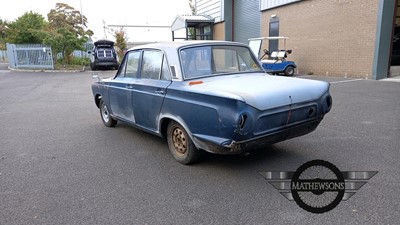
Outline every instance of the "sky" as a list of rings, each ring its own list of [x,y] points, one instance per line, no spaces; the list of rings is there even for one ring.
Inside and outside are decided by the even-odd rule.
[[[82,10],[82,14],[88,18],[88,28],[94,32],[92,39],[95,40],[106,38],[114,41],[112,30],[104,32],[103,25],[103,20],[106,25],[153,25],[171,26],[174,20],[177,15],[185,15],[190,14],[189,0],[94,0],[3,0],[0,6],[0,19],[4,20],[13,21],[25,13],[30,11],[38,13],[42,15],[47,19],[47,15],[51,9],[55,8],[56,2],[65,3],[80,11]],[[125,27],[129,42],[156,41],[168,41],[172,40],[171,28],[131,28]]]

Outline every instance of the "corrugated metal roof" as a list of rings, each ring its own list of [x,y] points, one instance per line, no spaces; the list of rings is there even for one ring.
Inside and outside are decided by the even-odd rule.
[[[214,23],[214,18],[210,17],[212,16],[204,15],[177,15],[171,26],[171,30],[174,31],[184,28],[186,28],[188,23]]]

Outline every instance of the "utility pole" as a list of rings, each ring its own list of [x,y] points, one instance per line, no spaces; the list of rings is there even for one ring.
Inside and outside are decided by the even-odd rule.
[[[102,20],[103,26],[104,35],[104,39],[107,39],[106,29],[107,29],[106,25],[104,20]]]
[[[82,1],[80,0],[80,10],[81,18],[82,34],[82,38],[84,35],[84,27],[83,14],[82,5]],[[83,51],[81,51],[82,53],[81,62],[82,66],[82,70],[85,71],[84,59],[84,55]],[[87,51],[86,46],[86,42],[85,45],[85,52]]]

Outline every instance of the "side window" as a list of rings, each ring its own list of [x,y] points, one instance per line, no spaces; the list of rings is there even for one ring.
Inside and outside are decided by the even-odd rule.
[[[161,76],[161,80],[169,80],[171,79],[171,75],[170,73],[168,64],[166,60],[166,58],[164,55],[163,60],[162,67]]]
[[[138,73],[140,57],[140,51],[134,51],[129,53],[125,61],[124,68],[126,65],[125,71],[125,77],[136,78],[138,77]]]
[[[124,77],[137,78],[137,74],[139,63],[140,55],[140,51],[132,51],[134,52],[129,52],[125,57],[123,62],[120,67],[119,74],[118,72],[117,77]]]
[[[145,50],[143,53],[143,60],[142,65],[141,78],[146,79],[160,79],[161,69],[162,71],[163,54],[161,51],[151,50]]]
[[[126,65],[128,60],[126,59],[128,59],[128,55],[127,55],[122,63],[121,62],[120,69],[118,71],[117,77],[124,77],[125,75],[126,69]]]

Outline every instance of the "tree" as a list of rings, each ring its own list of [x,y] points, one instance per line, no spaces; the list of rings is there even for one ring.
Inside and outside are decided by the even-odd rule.
[[[119,58],[121,61],[125,53],[125,51],[127,47],[127,35],[125,30],[124,30],[122,26],[119,30],[115,31],[114,36],[116,40],[115,45],[117,48],[117,53],[119,57]]]
[[[189,36],[191,40],[196,40],[196,32],[195,28],[191,27],[188,30],[188,36]],[[191,15],[196,15],[196,8],[194,2],[193,4],[193,0],[189,0],[189,6],[191,10]]]
[[[196,15],[196,8],[194,2],[193,4],[193,0],[189,0],[189,6],[191,10],[191,15]]]
[[[6,33],[8,28],[8,22],[5,20],[0,19],[0,50],[2,50],[6,49],[5,46]]]
[[[49,28],[47,37],[45,39],[45,43],[50,44],[56,60],[57,53],[61,51],[63,58],[64,62],[70,64],[72,57],[72,52],[75,50],[84,50],[84,43],[87,42],[89,36],[93,35],[93,32],[87,28],[87,19],[85,16],[81,15],[79,11],[68,5],[63,3],[57,3],[55,9],[52,9],[47,15],[49,23]]]
[[[44,17],[37,13],[30,11],[17,18],[16,21],[9,23],[5,35],[8,42],[17,44],[32,43],[42,43],[45,36],[45,28],[47,27],[47,23]]]
[[[56,7],[49,12],[47,16],[48,16],[48,20],[51,28],[56,29],[62,27],[67,29],[76,33],[81,37],[88,35],[93,35],[93,33],[90,29],[85,31],[85,27],[87,27],[87,19],[84,15],[82,16],[80,12],[67,4],[61,3],[56,3]]]

